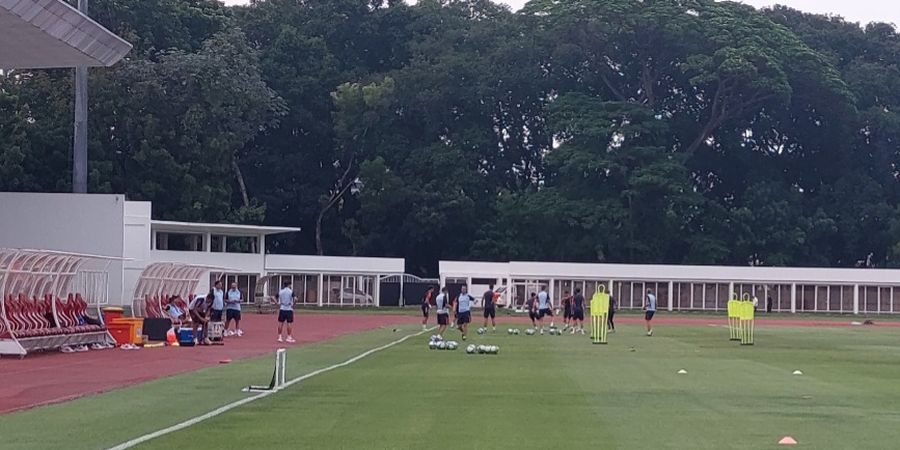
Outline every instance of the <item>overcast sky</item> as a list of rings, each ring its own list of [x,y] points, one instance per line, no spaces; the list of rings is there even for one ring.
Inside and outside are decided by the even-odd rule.
[[[774,4],[782,4],[805,11],[810,12],[840,15],[851,21],[865,24],[872,21],[888,22],[900,25],[900,1],[896,0],[743,0],[743,2],[759,7],[770,6]],[[510,5],[514,10],[522,7],[528,0],[494,0]],[[247,0],[223,0],[230,5],[247,3]]]

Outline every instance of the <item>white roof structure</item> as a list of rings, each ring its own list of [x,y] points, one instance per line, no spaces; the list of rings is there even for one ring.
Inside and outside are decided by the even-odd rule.
[[[133,46],[61,0],[0,0],[0,69],[33,69],[75,67],[104,67],[113,65],[124,57]]]
[[[247,225],[201,223],[169,221],[151,220],[151,230],[160,232],[213,234],[222,235],[238,236],[255,235],[269,235],[298,232],[302,229],[295,227],[279,227]]]
[[[624,280],[704,282],[751,282],[814,284],[896,285],[900,281],[900,270],[894,269],[814,268],[786,267],[751,267],[729,266],[618,264],[557,263],[553,262],[482,262],[440,261],[440,271],[442,278],[487,277],[504,277],[524,279],[569,279]]]

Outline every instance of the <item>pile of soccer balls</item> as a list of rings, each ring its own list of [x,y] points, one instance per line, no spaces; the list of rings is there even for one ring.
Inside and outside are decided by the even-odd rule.
[[[469,354],[491,354],[495,355],[499,353],[500,349],[497,345],[477,345],[471,344],[467,346],[466,351]]]
[[[442,340],[440,336],[435,335],[430,338],[428,346],[429,346],[429,349],[436,350],[456,350],[459,344],[455,341],[446,341]]]
[[[509,329],[508,330],[508,334],[513,335],[518,335],[520,334],[520,330],[519,329],[511,328]]]

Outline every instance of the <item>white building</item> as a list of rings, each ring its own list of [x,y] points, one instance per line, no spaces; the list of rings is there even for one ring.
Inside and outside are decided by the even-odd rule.
[[[885,314],[900,313],[900,270],[886,269],[857,269],[654,265],[553,263],[536,262],[480,262],[440,261],[441,284],[453,286],[468,284],[477,293],[488,284],[510,287],[505,293],[507,304],[521,305],[527,297],[545,287],[557,305],[565,291],[573,292],[577,287],[589,298],[601,286],[617,298],[622,309],[641,309],[648,288],[656,294],[660,308],[672,311],[724,311],[728,300],[734,295],[743,298],[758,297],[760,309],[765,311],[767,300],[771,298],[773,311],[788,312],[820,312],[866,314]]]
[[[129,201],[122,195],[90,194],[0,193],[0,248],[39,249],[109,257],[103,261],[109,274],[109,303],[130,306],[147,294],[186,294],[207,292],[211,279],[225,276],[228,283],[236,282],[249,302],[257,295],[272,295],[285,279],[290,278],[299,302],[310,305],[377,306],[380,301],[380,282],[384,277],[403,274],[404,259],[285,255],[269,255],[264,252],[266,239],[271,235],[298,232],[298,228],[176,222],[152,220],[152,203]],[[153,280],[184,276],[185,270],[192,268],[194,282],[185,284],[191,292],[154,292]],[[183,268],[179,275],[162,270],[154,274],[150,268],[163,266]],[[146,282],[138,283],[143,274]],[[170,284],[163,289],[174,289]]]

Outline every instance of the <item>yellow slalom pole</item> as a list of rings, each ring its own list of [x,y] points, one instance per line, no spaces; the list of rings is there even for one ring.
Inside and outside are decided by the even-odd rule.
[[[609,309],[609,294],[605,292],[603,285],[600,285],[601,289],[596,292],[593,296],[591,302],[592,332],[593,344],[608,344],[607,338],[608,334],[607,325],[607,316]]]

